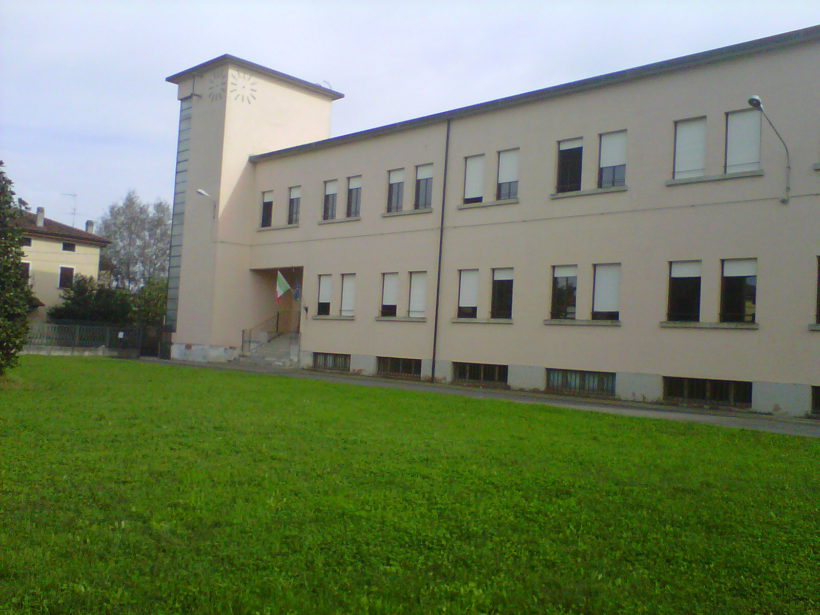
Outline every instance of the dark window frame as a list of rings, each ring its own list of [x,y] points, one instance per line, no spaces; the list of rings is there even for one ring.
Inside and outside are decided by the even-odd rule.
[[[32,241],[31,237],[26,237],[24,236],[20,238],[20,247],[29,247],[32,245]]]
[[[62,242],[62,251],[71,252],[76,252],[76,243],[72,242]]]
[[[702,276],[692,277],[672,277],[672,269],[675,262],[686,262],[684,261],[674,261],[669,263],[667,306],[666,320],[672,322],[700,322],[700,311],[702,284]]]
[[[457,383],[468,384],[473,384],[481,386],[508,387],[509,368],[507,365],[459,362],[452,362],[453,381]]]
[[[746,408],[751,407],[753,391],[753,382],[697,378],[675,377],[663,376],[663,400],[678,403],[696,405],[737,407]]]
[[[546,368],[546,382],[545,391],[566,395],[593,396],[613,397],[616,393],[615,383],[616,379],[616,372],[603,372]]]
[[[721,279],[720,310],[719,321],[727,323],[745,323],[749,324],[756,323],[757,305],[756,299],[757,293],[757,274],[750,276],[725,276],[725,265],[728,260],[746,260],[744,259],[724,259],[721,264]],[[751,310],[749,310],[749,304],[751,304]]]
[[[410,379],[421,380],[421,368],[422,360],[398,357],[393,357],[377,356],[377,376]]]
[[[394,171],[404,170],[402,169],[397,169],[388,172],[388,183],[387,206],[387,213],[397,213],[402,211],[403,205],[404,180],[397,182],[390,182],[390,174]]]
[[[568,139],[558,143],[557,169],[556,172],[556,193],[580,191],[582,186],[583,166],[583,146],[566,149],[561,149],[561,143],[567,141],[574,141],[577,139]]]
[[[315,352],[313,352],[313,369],[332,371],[350,372],[350,354]]]
[[[432,186],[433,178],[423,178],[421,179],[416,179],[414,202],[414,209],[419,210],[430,209],[432,206]]]
[[[550,319],[569,320],[575,320],[577,315],[577,265],[576,267],[576,276],[556,276],[555,273],[557,266],[553,266],[552,287],[550,314]],[[569,280],[573,281],[570,287]]]
[[[351,218],[360,216],[361,200],[361,186],[350,188],[350,179],[361,179],[361,176],[356,176],[348,178],[347,200],[346,207],[346,217]]]
[[[265,228],[272,226],[273,212],[273,206],[272,191],[267,191],[263,193],[262,200],[262,205],[260,227]],[[271,196],[270,200],[266,200],[264,195],[268,192],[271,192]]]
[[[299,224],[300,205],[301,197],[290,197],[288,203],[288,225],[295,225]]]
[[[71,288],[73,285],[75,271],[74,267],[66,267],[60,266],[59,273],[58,288],[62,289]]]
[[[497,271],[510,269],[512,268],[494,268],[492,272],[491,311],[491,318],[496,319],[512,319],[513,294],[514,290],[514,279],[505,279],[497,280],[495,276]]]
[[[336,215],[337,193],[333,193],[329,194],[325,194],[323,202],[323,219],[324,221],[336,219]]]

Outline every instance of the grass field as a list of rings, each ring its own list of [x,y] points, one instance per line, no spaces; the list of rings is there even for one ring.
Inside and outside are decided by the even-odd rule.
[[[0,613],[271,613],[568,613],[804,614],[818,611],[818,510],[820,446],[815,440],[698,425],[577,412],[547,407],[107,359],[28,357],[0,385]]]

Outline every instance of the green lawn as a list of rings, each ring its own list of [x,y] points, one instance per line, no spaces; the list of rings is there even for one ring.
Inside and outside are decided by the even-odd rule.
[[[816,440],[664,421],[628,418],[530,405],[108,359],[25,357],[0,385],[0,613],[271,613],[548,613],[803,614],[818,611],[818,510],[820,446]]]

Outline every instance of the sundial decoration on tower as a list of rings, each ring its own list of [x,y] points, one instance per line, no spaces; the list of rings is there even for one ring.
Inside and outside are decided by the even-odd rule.
[[[233,69],[230,73],[228,92],[237,102],[250,104],[256,99],[257,87],[257,81],[249,74],[241,72]]]

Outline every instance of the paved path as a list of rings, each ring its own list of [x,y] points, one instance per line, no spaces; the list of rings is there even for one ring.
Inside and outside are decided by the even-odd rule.
[[[764,431],[781,434],[820,438],[820,420],[791,418],[744,412],[703,410],[610,400],[582,400],[553,395],[505,390],[487,389],[404,380],[387,379],[336,373],[330,373],[306,370],[280,369],[239,365],[231,363],[204,363],[185,361],[170,361],[142,357],[142,361],[168,365],[181,365],[200,368],[247,372],[365,386],[397,389],[485,399],[496,399],[525,403],[551,405],[583,411],[715,425],[726,427]]]

